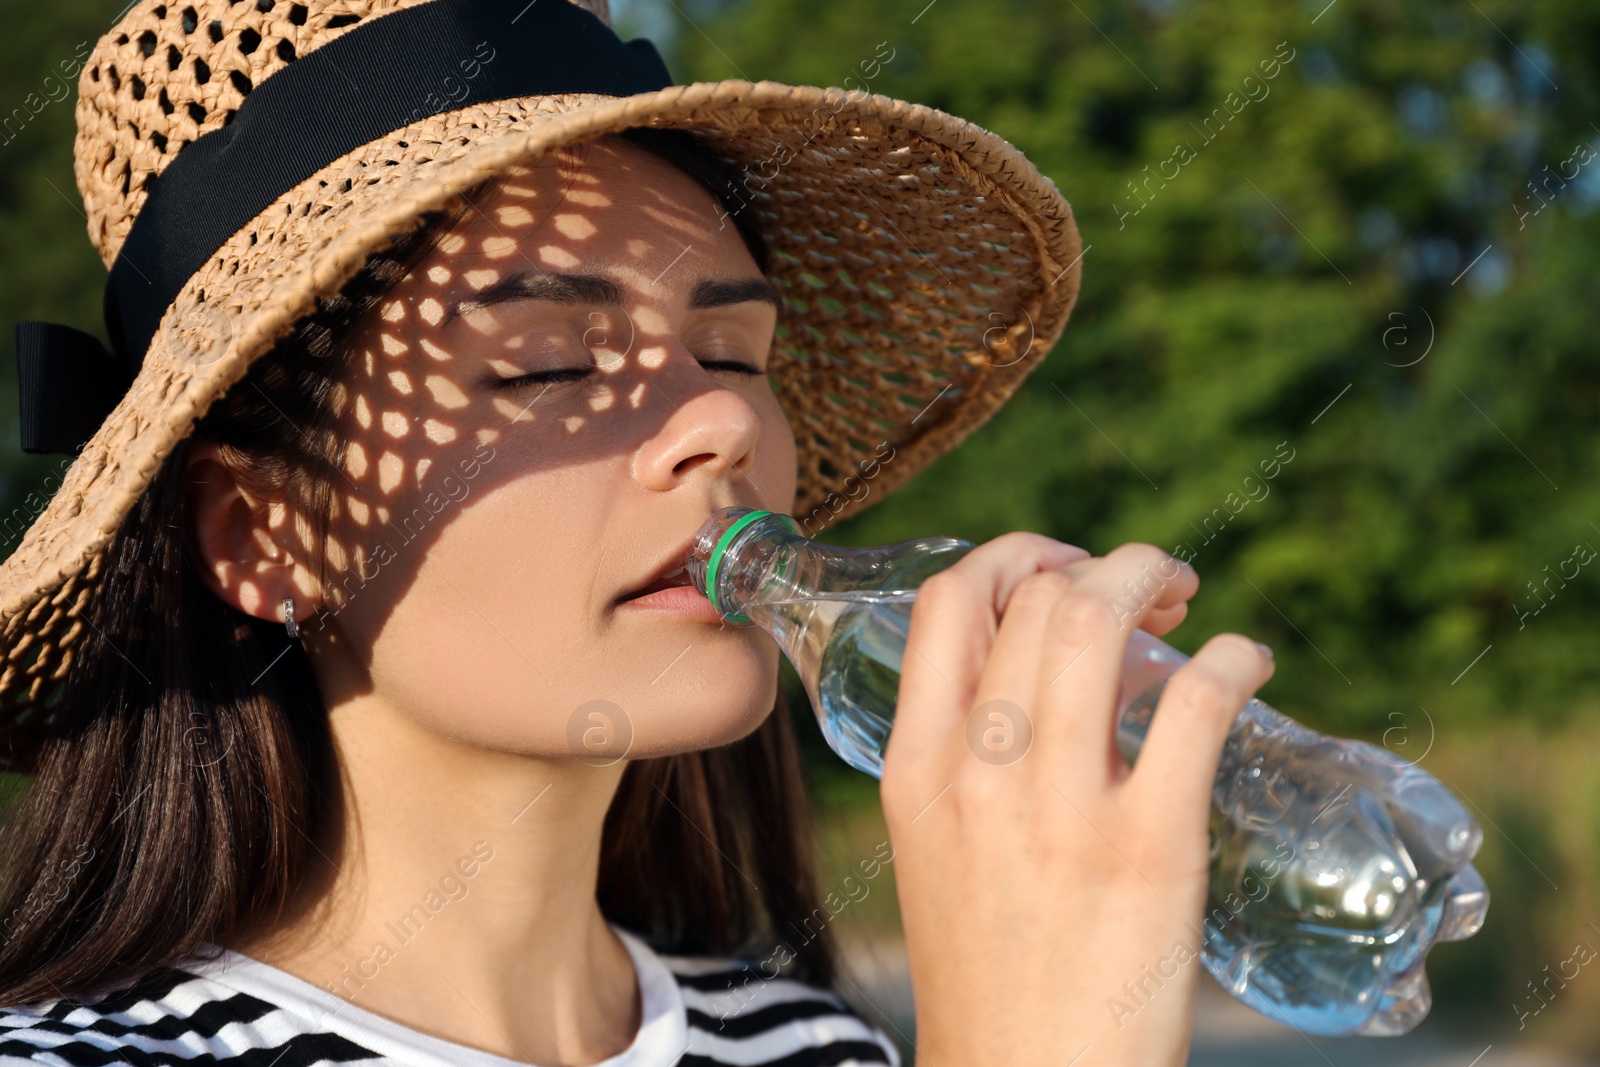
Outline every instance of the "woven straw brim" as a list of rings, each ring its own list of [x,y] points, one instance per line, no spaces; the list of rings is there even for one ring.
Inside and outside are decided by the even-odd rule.
[[[1078,291],[1080,243],[1069,206],[1051,183],[1008,143],[972,124],[933,109],[860,92],[730,81],[679,86],[629,98],[577,95],[492,102],[433,116],[364,146],[299,185],[227,242],[170,307],[131,388],[67,471],[60,489],[0,571],[0,725],[18,739],[55,725],[44,699],[87,639],[80,613],[93,593],[108,540],[175,444],[247,368],[396,235],[412,229],[426,212],[460,204],[459,191],[554,149],[630,126],[670,126],[699,132],[723,154],[770,182],[751,181],[752,211],[773,252],[769,277],[785,297],[770,367],[797,441],[798,489],[792,513],[837,521],[872,505],[979,427],[1001,406],[1059,337]],[[877,464],[884,441],[894,447],[893,460]]]

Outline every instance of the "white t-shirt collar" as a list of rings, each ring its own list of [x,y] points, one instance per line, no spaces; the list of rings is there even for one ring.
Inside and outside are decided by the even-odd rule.
[[[364,1009],[283,970],[225,948],[216,960],[185,960],[182,969],[270,1003],[303,1019],[311,1032],[332,1031],[385,1057],[416,1067],[529,1067],[525,1061],[511,1059],[431,1036]],[[676,978],[656,953],[635,934],[608,923],[626,947],[634,963],[641,1001],[641,1025],[633,1042],[621,1052],[593,1067],[670,1067],[683,1055],[688,1043],[686,1009]],[[208,954],[218,947],[206,944]]]

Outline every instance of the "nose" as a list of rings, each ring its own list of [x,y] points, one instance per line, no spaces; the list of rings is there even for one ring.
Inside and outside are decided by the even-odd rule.
[[[735,391],[719,384],[703,369],[683,370],[676,374],[659,373],[650,377],[648,388],[651,401],[669,412],[661,427],[641,444],[635,456],[634,473],[639,486],[656,491],[672,491],[692,478],[725,479],[731,483],[747,479],[755,461],[755,450],[761,428],[759,415],[749,401]],[[688,353],[681,353],[684,364],[696,366]],[[670,358],[661,370],[679,361]]]

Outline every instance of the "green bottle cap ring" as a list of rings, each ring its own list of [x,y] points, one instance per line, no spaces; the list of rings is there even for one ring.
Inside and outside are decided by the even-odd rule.
[[[725,612],[717,600],[717,589],[720,565],[727,548],[735,536],[749,525],[776,513],[766,510],[753,510],[732,523],[718,539],[708,559],[706,582],[706,595],[715,608],[729,620],[738,623],[748,623],[752,621],[742,614]],[[789,516],[779,516],[786,525],[797,534],[801,532]]]

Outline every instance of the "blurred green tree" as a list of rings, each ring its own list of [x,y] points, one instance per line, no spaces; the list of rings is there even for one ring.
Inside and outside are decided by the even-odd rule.
[[[1543,587],[1582,540],[1600,546],[1593,416],[1600,378],[1591,338],[1594,287],[1587,267],[1599,228],[1600,160],[1596,77],[1600,10],[1567,0],[1459,6],[1425,0],[1264,5],[1237,0],[1038,3],[1025,0],[899,0],[869,6],[831,0],[673,3],[672,59],[680,81],[736,76],[863,87],[863,61],[891,47],[868,88],[950,110],[994,130],[1024,150],[1072,201],[1086,245],[1083,292],[1064,339],[1004,412],[889,503],[829,533],[857,544],[942,531],[982,541],[1014,527],[1038,530],[1102,553],[1126,540],[1150,541],[1193,560],[1204,586],[1173,642],[1190,651],[1216,630],[1242,630],[1274,645],[1280,665],[1264,696],[1321,729],[1378,737],[1404,723],[1456,731],[1514,714],[1553,722],[1593,712],[1600,689],[1600,586],[1590,572]]]

